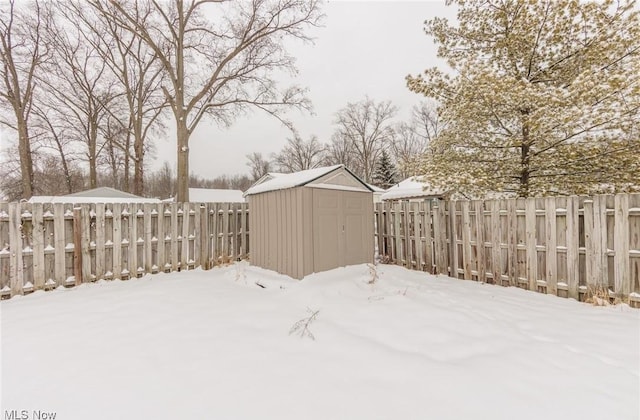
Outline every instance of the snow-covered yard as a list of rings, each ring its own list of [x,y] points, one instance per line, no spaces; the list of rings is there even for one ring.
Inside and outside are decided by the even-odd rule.
[[[435,419],[638,419],[640,415],[640,311],[623,306],[603,308],[526,291],[426,275],[393,266],[379,266],[376,284],[367,284],[372,277],[366,264],[309,276],[300,282],[241,263],[229,267],[150,276],[128,281],[102,282],[15,298],[1,303],[2,373],[2,419],[7,410],[19,410],[56,412],[56,419]],[[319,311],[309,327],[316,340],[288,334],[295,322],[309,316],[308,310]]]

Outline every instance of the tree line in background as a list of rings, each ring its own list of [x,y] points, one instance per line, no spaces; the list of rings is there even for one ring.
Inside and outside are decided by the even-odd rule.
[[[305,30],[318,25],[322,16],[317,0],[256,0],[237,2],[210,0],[179,0],[164,2],[151,0],[9,0],[0,3],[0,125],[16,134],[15,150],[9,150],[4,172],[20,184],[19,197],[28,198],[35,193],[47,192],[47,180],[41,178],[55,158],[61,168],[66,192],[73,191],[80,166],[88,168],[87,187],[94,188],[111,176],[112,183],[137,194],[147,194],[145,169],[153,152],[153,139],[168,135],[168,121],[175,127],[176,151],[176,196],[179,201],[188,201],[189,171],[189,138],[205,118],[222,125],[231,125],[236,117],[254,109],[263,111],[288,124],[283,115],[290,108],[311,109],[304,90],[296,86],[280,87],[274,78],[276,71],[295,72],[294,59],[285,49],[285,41],[293,39],[308,41]]]
[[[247,155],[248,163],[252,178],[257,179],[268,172],[273,171],[287,173],[336,164],[344,164],[364,181],[386,189],[400,180],[413,175],[420,175],[422,170],[421,165],[425,155],[436,153],[432,142],[445,125],[440,119],[435,102],[425,101],[413,107],[409,121],[398,122],[396,118],[398,110],[390,101],[376,101],[368,97],[360,101],[349,103],[335,114],[334,125],[336,129],[328,142],[321,141],[313,134],[307,141],[296,135],[288,138],[286,144],[280,151],[267,156],[255,152]]]
[[[344,164],[367,182],[386,187],[409,175],[424,175],[429,183],[465,197],[482,197],[495,192],[524,197],[554,194],[585,194],[636,191],[640,186],[640,16],[634,0],[577,1],[573,0],[449,1],[459,10],[455,25],[440,17],[425,22],[425,31],[438,47],[438,55],[450,67],[449,71],[434,67],[417,76],[406,76],[407,88],[430,99],[413,108],[410,121],[397,122],[397,108],[390,102],[365,99],[347,104],[335,114],[333,135],[329,139],[301,138],[284,115],[290,109],[310,110],[310,103],[300,86],[280,87],[273,76],[278,71],[295,71],[294,60],[285,49],[285,40],[309,41],[305,31],[320,24],[322,16],[317,0],[253,0],[244,2],[208,0],[177,0],[169,2],[150,0],[11,0],[0,2],[0,125],[18,138],[0,169],[0,188],[11,198],[27,198],[34,194],[66,193],[107,184],[144,196],[176,196],[178,201],[188,201],[188,187],[222,185],[242,189],[268,171],[291,172],[325,165]],[[247,156],[251,175],[205,180],[189,173],[189,138],[205,118],[227,127],[251,109],[266,112],[290,128],[293,134],[281,151],[265,156],[257,152]],[[176,138],[176,172],[166,165],[151,175],[146,170],[154,153],[154,140],[162,136]]]

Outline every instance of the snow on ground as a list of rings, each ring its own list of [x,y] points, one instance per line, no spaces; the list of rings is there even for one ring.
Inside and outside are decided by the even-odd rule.
[[[521,290],[455,280],[383,265],[378,267],[379,279],[371,286],[368,266],[360,265],[309,276],[300,282],[242,263],[229,267],[150,276],[127,281],[102,282],[13,298],[0,304],[2,348],[2,410],[39,410],[57,413],[56,419],[449,419],[638,419],[640,415],[640,311],[623,306],[603,308]],[[309,316],[307,309],[319,312],[309,328],[316,340],[288,334],[295,322]]]

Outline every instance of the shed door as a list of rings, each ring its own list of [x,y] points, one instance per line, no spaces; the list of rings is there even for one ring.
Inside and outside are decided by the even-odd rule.
[[[368,226],[373,213],[371,195],[365,193],[361,194],[337,190],[313,189],[313,212],[314,258],[313,271],[317,272],[331,269],[342,266],[367,262],[371,262],[373,253],[373,240],[371,233],[372,226]]]
[[[341,263],[343,252],[343,244],[341,240],[342,234],[342,199],[340,191],[317,189],[313,189],[313,216],[314,258],[313,271],[318,272],[328,270],[342,265]]]

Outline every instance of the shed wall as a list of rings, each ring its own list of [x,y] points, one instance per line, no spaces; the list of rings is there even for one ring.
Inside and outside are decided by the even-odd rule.
[[[251,259],[253,264],[298,278],[302,278],[305,274],[305,252],[299,252],[311,247],[304,245],[305,237],[304,233],[305,223],[305,207],[302,201],[303,195],[303,189],[298,188],[294,189],[280,190],[249,196],[250,208],[250,217],[252,240]],[[308,205],[306,206],[307,215],[311,213]]]

